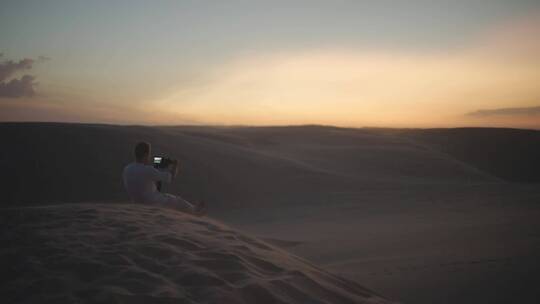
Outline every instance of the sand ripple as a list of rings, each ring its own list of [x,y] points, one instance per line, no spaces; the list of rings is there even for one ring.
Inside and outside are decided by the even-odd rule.
[[[0,290],[3,303],[263,303],[388,303],[387,301],[355,283],[324,271],[267,243],[234,230],[214,220],[196,218],[173,211],[136,205],[81,204],[5,209],[0,216],[0,241],[3,245],[0,251],[1,275]]]

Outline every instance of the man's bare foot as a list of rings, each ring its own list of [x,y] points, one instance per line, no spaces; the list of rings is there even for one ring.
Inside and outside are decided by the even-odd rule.
[[[203,201],[201,201],[195,205],[194,208],[194,215],[198,216],[202,216],[206,215],[207,210],[206,205],[207,204]]]

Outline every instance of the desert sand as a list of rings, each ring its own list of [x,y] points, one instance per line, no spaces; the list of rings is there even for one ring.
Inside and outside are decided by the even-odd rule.
[[[280,127],[206,127],[202,126],[158,127],[91,125],[84,124],[0,123],[0,135],[10,143],[0,154],[2,184],[6,185],[2,205],[9,210],[3,218],[11,232],[2,236],[11,239],[3,252],[11,254],[22,245],[38,249],[50,243],[44,238],[34,238],[33,219],[45,226],[65,225],[85,211],[101,215],[73,221],[86,221],[88,233],[105,228],[113,221],[129,221],[125,225],[147,233],[154,247],[170,249],[172,245],[153,237],[167,230],[167,224],[149,218],[173,216],[183,232],[188,231],[194,241],[213,244],[216,250],[231,252],[231,246],[243,246],[256,253],[258,257],[283,269],[280,276],[294,269],[325,269],[319,272],[301,271],[320,285],[354,301],[380,299],[375,297],[359,296],[334,281],[322,280],[329,273],[355,282],[391,300],[406,303],[539,303],[540,299],[537,281],[540,276],[540,157],[540,131],[479,128],[417,130],[411,129],[353,129],[316,126]],[[152,208],[114,207],[115,202],[125,206],[127,199],[120,180],[121,168],[132,160],[131,148],[139,140],[151,141],[156,153],[177,157],[182,164],[179,182],[165,187],[165,191],[181,194],[189,200],[205,199],[209,206],[209,217],[193,224],[183,216]],[[236,253],[227,263],[236,264],[241,259],[248,284],[258,282],[261,301],[304,301],[256,276],[258,264]],[[45,236],[54,238],[67,256],[77,259],[71,241],[63,246],[59,235],[79,235],[71,224]],[[222,281],[233,300],[242,300],[242,290],[222,276],[219,266],[206,263],[207,271]],[[219,244],[213,241],[228,234],[211,230],[213,226],[245,236],[273,249],[265,251],[245,240],[232,239]],[[303,284],[292,285],[318,301],[336,302],[314,293]],[[20,262],[26,267],[19,275],[30,278],[42,266]],[[154,297],[161,292],[149,277],[150,292],[141,287],[140,293]],[[157,250],[145,253],[151,265],[162,263]],[[176,282],[187,283],[175,275],[162,277],[170,287]],[[164,297],[186,294],[194,290],[184,286]],[[128,284],[120,286],[127,296],[138,289]],[[93,263],[106,263],[107,256],[97,252]],[[17,256],[22,259],[33,255],[27,251]],[[110,241],[127,245],[122,237]],[[177,252],[191,249],[178,246]],[[184,238],[182,233],[169,237]],[[194,256],[190,264],[202,257]],[[12,214],[23,214],[19,220]],[[138,247],[142,241],[130,244]],[[2,263],[12,263],[4,257]],[[81,203],[86,207],[71,206]]]
[[[13,208],[2,211],[1,243],[2,279],[1,291],[3,303],[391,303],[354,282],[334,275],[262,241],[234,230],[214,220],[198,218],[170,210],[131,204],[79,204],[38,207]]]

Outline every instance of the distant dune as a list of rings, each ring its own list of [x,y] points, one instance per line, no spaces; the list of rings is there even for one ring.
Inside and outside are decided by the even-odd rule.
[[[399,132],[429,145],[433,148],[448,154],[455,158],[472,165],[488,173],[508,181],[535,183],[540,182],[540,131],[534,130],[504,129],[498,128],[458,128],[454,129],[430,129]]]
[[[133,145],[139,140],[152,142],[155,154],[164,154],[179,158],[182,164],[180,181],[167,190],[182,193],[188,199],[205,199],[212,202],[213,208],[251,205],[255,201],[259,204],[291,203],[307,194],[370,191],[399,188],[404,189],[427,183],[432,185],[494,183],[502,180],[534,182],[540,180],[539,143],[540,131],[485,129],[396,130],[376,129],[350,129],[316,126],[281,127],[156,127],[45,123],[1,123],[0,134],[5,144],[0,152],[0,179],[5,186],[2,205],[35,204],[127,199],[120,177],[123,166],[131,161]]]
[[[390,303],[354,282],[331,274],[277,248],[207,218],[202,219],[172,211],[131,204],[74,204],[50,206],[4,209],[0,215],[1,235],[0,263],[2,268],[0,291],[3,303],[263,303]]]

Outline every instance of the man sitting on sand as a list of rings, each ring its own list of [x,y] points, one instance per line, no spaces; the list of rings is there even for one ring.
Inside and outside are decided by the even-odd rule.
[[[206,210],[204,202],[194,205],[180,197],[166,193],[162,193],[157,190],[156,183],[161,182],[170,183],[176,176],[178,172],[178,163],[175,159],[166,171],[161,171],[155,168],[151,164],[151,147],[149,143],[141,142],[135,146],[135,161],[124,168],[123,173],[123,179],[125,187],[133,202],[138,203],[158,205],[178,210],[184,212],[199,216],[204,215]]]

